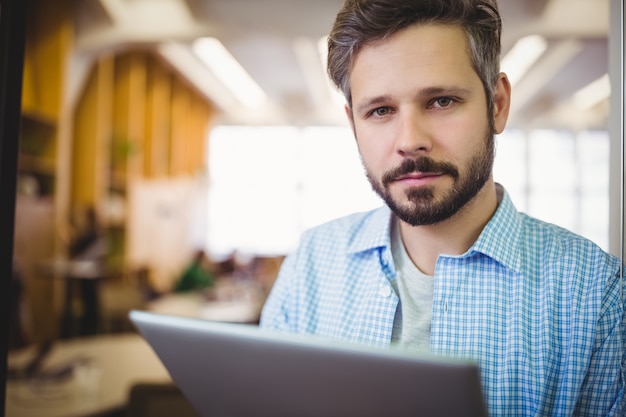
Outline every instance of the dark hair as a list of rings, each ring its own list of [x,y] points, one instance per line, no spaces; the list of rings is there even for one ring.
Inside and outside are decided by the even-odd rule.
[[[327,70],[332,81],[343,93],[350,107],[352,103],[349,75],[356,55],[362,47],[375,41],[384,39],[412,25],[434,23],[460,26],[465,31],[468,42],[469,52],[473,67],[481,80],[486,94],[489,114],[493,114],[494,90],[499,72],[501,21],[496,0],[346,0],[335,21],[328,40],[328,55]]]

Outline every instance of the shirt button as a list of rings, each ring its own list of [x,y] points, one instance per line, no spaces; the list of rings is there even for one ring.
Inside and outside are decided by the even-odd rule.
[[[379,288],[379,295],[386,298],[390,296],[391,294],[391,289],[388,285],[384,285]]]

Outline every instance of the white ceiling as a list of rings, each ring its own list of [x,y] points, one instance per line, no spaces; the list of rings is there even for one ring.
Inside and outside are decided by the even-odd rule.
[[[343,0],[84,0],[77,3],[77,49],[80,54],[139,45],[153,48],[194,84],[221,110],[220,122],[225,123],[262,124],[343,124],[345,116],[339,105],[331,97],[316,45],[319,38],[326,35]],[[574,107],[570,100],[574,92],[606,73],[608,69],[609,0],[499,0],[504,28],[502,41],[504,53],[521,37],[531,34],[544,35],[550,47],[533,68],[514,88],[512,113],[509,126],[520,127],[565,127],[574,129],[605,126],[608,118],[608,102],[603,102],[590,110],[582,111]],[[228,92],[191,52],[190,43],[199,36],[213,36],[219,38],[269,96],[269,103],[260,109],[246,109]]]

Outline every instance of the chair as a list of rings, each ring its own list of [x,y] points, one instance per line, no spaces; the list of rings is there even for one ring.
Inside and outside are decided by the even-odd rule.
[[[130,390],[128,403],[126,417],[200,417],[175,384],[171,383],[137,383]]]

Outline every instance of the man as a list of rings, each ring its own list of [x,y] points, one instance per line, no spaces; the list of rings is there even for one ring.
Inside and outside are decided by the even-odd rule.
[[[329,41],[328,74],[347,98],[346,110],[369,181],[387,206],[333,221],[305,233],[297,251],[287,257],[263,311],[260,324],[268,328],[312,334],[380,346],[396,343],[404,346],[425,348],[439,354],[478,360],[491,416],[626,416],[623,364],[624,306],[620,296],[619,261],[589,241],[557,227],[518,213],[504,189],[493,181],[494,135],[504,131],[509,111],[510,85],[505,74],[499,73],[501,22],[495,0],[347,0],[337,17]]]

